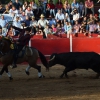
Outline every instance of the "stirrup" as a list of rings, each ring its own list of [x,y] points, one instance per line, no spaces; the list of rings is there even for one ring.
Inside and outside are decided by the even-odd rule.
[[[13,63],[12,65],[12,69],[17,67],[17,65]]]

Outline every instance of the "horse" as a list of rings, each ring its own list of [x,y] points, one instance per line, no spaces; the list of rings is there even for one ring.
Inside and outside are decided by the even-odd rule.
[[[46,68],[48,70],[49,70],[48,65],[48,63],[44,55],[38,50],[36,48],[25,46],[21,52],[20,50],[20,54],[19,52],[18,56],[22,56],[23,57],[18,57],[18,59],[16,64],[21,64],[19,63],[27,62],[29,64],[25,71],[27,75],[31,74],[29,73],[29,69],[32,67],[38,70],[38,77],[41,78],[45,76],[43,74],[42,76],[41,70],[41,66],[37,65],[37,61],[40,56],[40,59],[42,63]],[[4,72],[4,70],[7,74],[10,80],[11,80],[13,79],[11,74],[8,70],[8,65],[9,67],[12,63],[13,59],[14,49],[11,49],[12,44],[13,45],[11,41],[11,40],[5,38],[1,39],[0,40],[0,61],[3,65],[3,66],[0,72],[0,75],[1,77]]]

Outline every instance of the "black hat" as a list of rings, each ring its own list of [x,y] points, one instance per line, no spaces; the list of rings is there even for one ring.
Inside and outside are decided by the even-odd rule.
[[[31,27],[27,27],[26,29],[25,27],[25,31],[29,31],[30,32],[31,31]]]

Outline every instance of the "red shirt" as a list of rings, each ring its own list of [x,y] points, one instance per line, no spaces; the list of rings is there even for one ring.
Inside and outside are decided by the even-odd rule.
[[[89,1],[85,1],[85,6],[86,4],[88,8],[89,6],[89,8],[93,5],[93,1],[87,2]]]
[[[58,9],[62,9],[63,8],[63,4],[56,4],[56,8]]]
[[[47,6],[47,8],[51,9],[55,9],[55,5],[53,4],[48,3]]]

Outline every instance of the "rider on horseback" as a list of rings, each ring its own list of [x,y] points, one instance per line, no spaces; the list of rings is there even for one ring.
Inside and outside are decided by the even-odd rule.
[[[31,33],[31,29],[32,28],[28,27],[24,29],[21,29],[14,26],[12,26],[14,29],[19,31],[20,33],[18,40],[16,41],[17,49],[15,49],[14,55],[14,59],[12,65],[13,67],[11,68],[16,68],[17,67],[16,63],[18,56],[19,52],[23,49],[23,47],[27,45],[31,37],[30,31]]]

